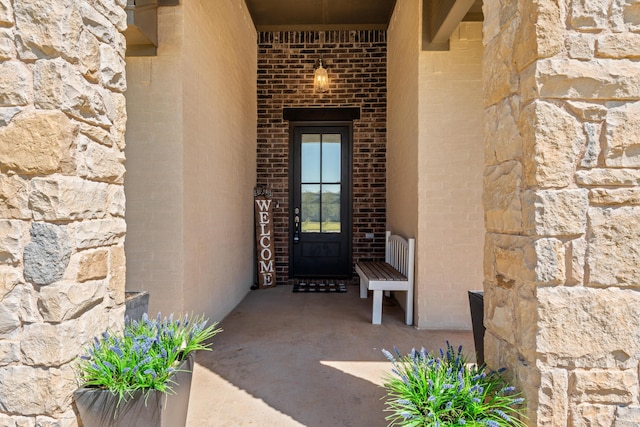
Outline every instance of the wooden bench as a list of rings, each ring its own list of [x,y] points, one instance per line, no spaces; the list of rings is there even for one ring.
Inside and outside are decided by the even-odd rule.
[[[386,231],[386,239],[385,262],[358,262],[355,267],[360,279],[360,298],[367,298],[367,290],[373,290],[372,324],[381,324],[383,292],[406,291],[406,325],[413,325],[414,262],[415,250],[415,239],[406,239],[397,235],[392,235],[390,231]]]

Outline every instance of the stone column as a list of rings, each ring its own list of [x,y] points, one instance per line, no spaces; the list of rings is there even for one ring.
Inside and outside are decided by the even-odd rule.
[[[70,400],[76,386],[73,363],[87,342],[108,328],[119,328],[123,323],[125,266],[123,245],[125,234],[123,180],[124,176],[125,82],[124,62],[125,40],[121,33],[126,27],[125,0],[0,0],[0,426],[72,426],[78,424]]]
[[[484,205],[487,231],[485,249],[485,344],[488,364],[492,367],[507,366],[528,400],[530,425],[640,425],[638,373],[640,354],[640,116],[640,5],[636,0],[525,0],[521,1],[485,0],[484,57],[485,142],[486,156]]]

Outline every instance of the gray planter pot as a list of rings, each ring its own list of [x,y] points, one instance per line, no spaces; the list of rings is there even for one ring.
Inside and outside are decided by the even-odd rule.
[[[150,296],[149,292],[145,291],[125,291],[125,308],[126,306],[125,315],[131,320],[141,320],[144,313],[148,313],[148,309]]]
[[[483,300],[484,292],[482,291],[468,291],[469,302],[472,321],[472,326],[476,355],[476,361],[479,366],[484,364],[484,343],[485,327],[483,322],[484,318],[484,298]]]
[[[177,427],[185,427],[188,408],[193,368],[196,356],[192,353],[177,369],[176,373],[171,379],[176,383],[171,385],[174,393],[170,394],[155,391],[151,391],[147,397],[140,391],[118,405],[118,397],[107,390],[95,388],[80,388],[74,392],[74,400],[84,427],[136,427],[140,426]]]

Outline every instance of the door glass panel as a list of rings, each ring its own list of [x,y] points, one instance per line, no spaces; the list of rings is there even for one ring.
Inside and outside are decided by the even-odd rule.
[[[303,183],[320,183],[321,181],[320,171],[321,161],[321,134],[301,134],[301,166],[302,174],[301,178]]]
[[[321,186],[318,184],[303,184],[301,187],[302,194],[301,207],[301,232],[306,233],[316,233],[320,232],[320,225],[321,217],[320,212],[321,203],[320,190]]]
[[[322,187],[322,222],[321,231],[324,233],[338,233],[341,231],[340,210],[340,184],[324,184]]]
[[[342,135],[333,133],[321,134],[307,133],[301,135],[301,201],[300,232],[305,233],[341,233],[341,165]]]
[[[341,134],[322,134],[322,183],[340,183],[341,167]]]

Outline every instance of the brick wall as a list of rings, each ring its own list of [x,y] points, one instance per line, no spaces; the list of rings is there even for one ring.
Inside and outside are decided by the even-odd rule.
[[[289,276],[288,266],[289,218],[289,123],[283,119],[283,107],[360,107],[361,116],[353,125],[353,260],[384,258],[384,234],[386,222],[386,70],[387,52],[386,33],[382,31],[311,31],[307,32],[266,32],[258,34],[258,109],[257,184],[272,189],[274,199],[278,204],[274,212],[274,227],[278,284],[286,283]],[[321,56],[328,71],[331,89],[325,93],[316,93],[313,88],[314,65]],[[374,233],[374,239],[366,239],[366,233]]]

